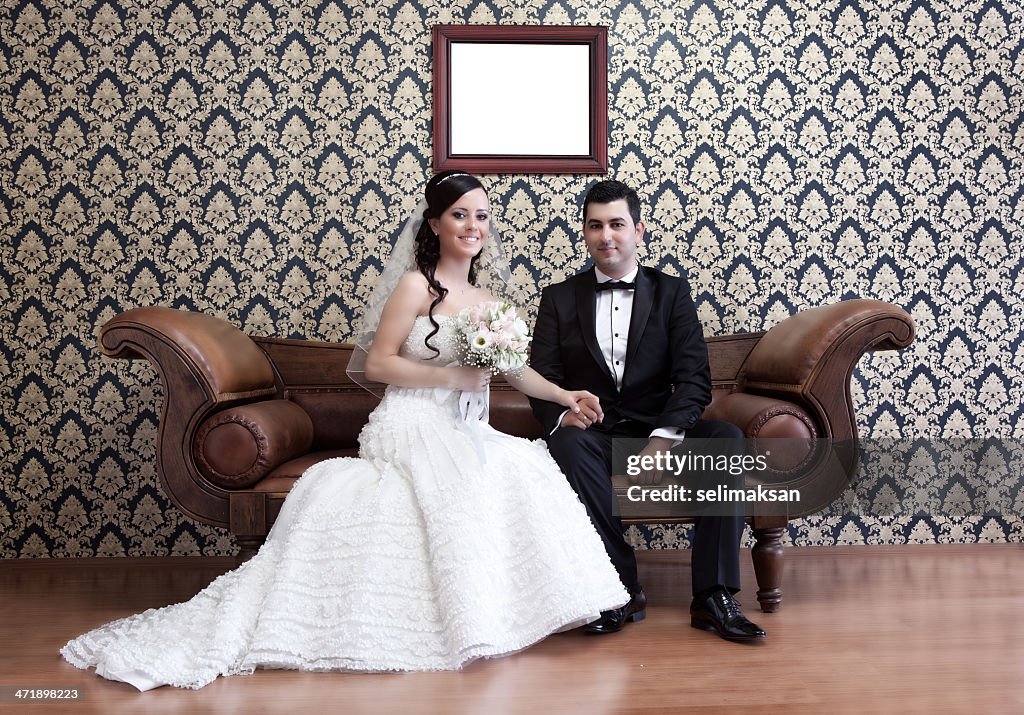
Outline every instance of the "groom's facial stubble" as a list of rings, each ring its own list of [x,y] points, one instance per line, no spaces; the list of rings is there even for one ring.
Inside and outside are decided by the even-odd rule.
[[[642,222],[634,224],[630,215],[628,204],[625,198],[608,203],[589,203],[584,221],[583,232],[588,252],[598,269],[615,280],[621,278],[633,270],[637,262],[636,253],[642,241],[645,227]]]

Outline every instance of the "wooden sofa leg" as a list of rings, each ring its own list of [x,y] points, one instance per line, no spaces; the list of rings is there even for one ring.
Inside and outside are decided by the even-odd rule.
[[[781,540],[785,527],[774,527],[770,528],[754,528],[753,532],[756,542],[752,550],[752,558],[758,587],[757,598],[763,612],[775,612],[781,604],[782,598],[781,584],[783,568],[783,548]]]
[[[267,534],[266,505],[266,494],[257,492],[232,492],[229,497],[229,529],[235,536],[240,549],[239,559],[245,561],[254,556],[264,542]]]
[[[265,536],[236,536],[236,540],[240,548],[239,558],[243,561],[247,561],[254,556],[265,541]]]

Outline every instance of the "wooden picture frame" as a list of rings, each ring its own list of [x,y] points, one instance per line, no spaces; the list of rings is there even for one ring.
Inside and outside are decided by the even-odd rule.
[[[480,174],[507,173],[553,173],[598,174],[607,173],[607,26],[531,26],[437,25],[433,27],[433,157],[435,170],[459,169]]]

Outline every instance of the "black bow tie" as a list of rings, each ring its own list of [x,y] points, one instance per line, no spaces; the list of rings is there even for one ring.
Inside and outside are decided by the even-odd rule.
[[[596,292],[600,292],[610,290],[635,290],[635,282],[628,282],[617,280],[612,280],[599,283],[596,284],[595,288]]]

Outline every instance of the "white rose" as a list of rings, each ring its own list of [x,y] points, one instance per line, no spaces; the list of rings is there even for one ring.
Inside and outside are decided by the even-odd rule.
[[[488,329],[481,329],[471,335],[469,341],[470,347],[475,350],[486,350],[494,343],[493,335]]]

